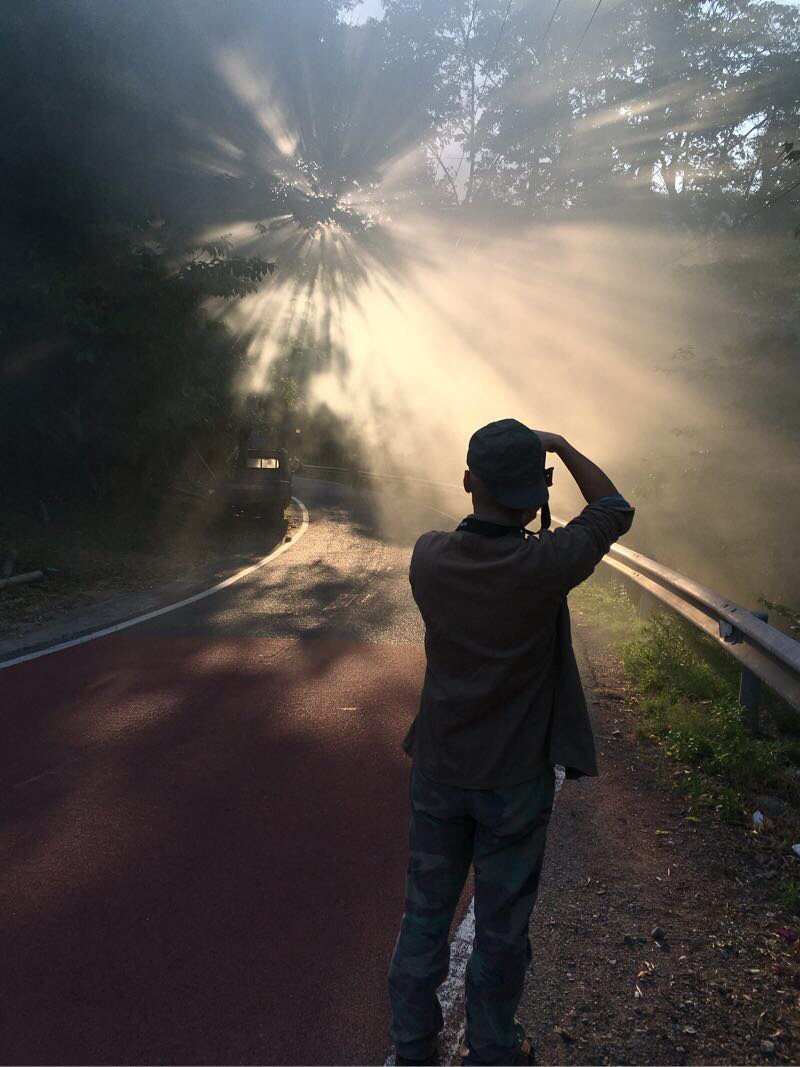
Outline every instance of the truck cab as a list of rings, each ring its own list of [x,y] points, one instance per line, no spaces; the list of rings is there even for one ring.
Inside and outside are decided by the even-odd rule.
[[[260,513],[264,517],[272,519],[282,519],[292,494],[292,471],[288,452],[284,449],[273,449],[249,446],[241,450],[232,476],[226,484],[225,495],[230,506]]]

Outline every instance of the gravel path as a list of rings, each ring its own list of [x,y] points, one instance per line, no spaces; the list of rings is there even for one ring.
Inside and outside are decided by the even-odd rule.
[[[742,827],[687,822],[672,784],[681,771],[666,765],[660,753],[631,739],[636,714],[618,662],[590,628],[579,622],[574,628],[582,673],[594,710],[601,777],[565,783],[554,812],[542,885],[531,931],[535,961],[519,1016],[536,1037],[540,1064],[700,1064],[799,1063],[800,1055],[800,949],[788,946],[775,931],[784,926],[797,928],[797,921],[770,902],[770,878],[759,871],[758,841]]]

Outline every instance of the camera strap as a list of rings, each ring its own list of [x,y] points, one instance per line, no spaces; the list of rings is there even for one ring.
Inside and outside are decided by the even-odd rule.
[[[497,523],[469,516],[462,520],[456,530],[464,531],[478,534],[482,536],[493,538],[505,536],[526,537],[526,530],[521,526],[516,526]]]

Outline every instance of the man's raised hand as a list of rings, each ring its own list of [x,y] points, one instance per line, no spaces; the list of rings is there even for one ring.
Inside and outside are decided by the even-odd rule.
[[[534,430],[541,442],[543,449],[547,452],[557,452],[564,442],[564,438],[557,434],[539,430]]]

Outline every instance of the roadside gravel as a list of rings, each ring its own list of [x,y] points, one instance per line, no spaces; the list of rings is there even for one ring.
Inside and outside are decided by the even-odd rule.
[[[554,813],[540,895],[531,928],[534,960],[519,1018],[536,1040],[540,1064],[727,1064],[800,1063],[800,941],[790,946],[775,932],[783,926],[798,930],[798,919],[776,906],[771,881],[760,873],[758,843],[752,831],[715,822],[688,823],[672,783],[680,771],[666,763],[659,752],[633,740],[635,697],[627,689],[618,660],[591,628],[577,620],[576,647],[594,717],[601,776],[564,784]]]

